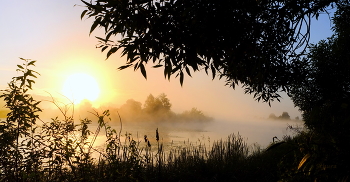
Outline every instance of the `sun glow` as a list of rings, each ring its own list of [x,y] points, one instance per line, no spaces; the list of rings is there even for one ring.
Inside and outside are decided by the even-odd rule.
[[[64,96],[65,96],[69,99],[76,104],[79,104],[82,100],[86,99],[90,101],[94,101],[97,100],[100,94],[100,89],[98,84],[95,78],[87,74],[83,73],[76,73],[67,77],[66,81],[64,82],[62,92]]]

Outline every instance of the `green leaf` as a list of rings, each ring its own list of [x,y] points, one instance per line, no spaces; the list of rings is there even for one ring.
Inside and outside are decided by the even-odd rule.
[[[35,83],[35,81],[30,79],[28,79],[27,82],[31,84],[34,83]]]
[[[310,154],[306,154],[302,159],[299,164],[298,166],[298,170],[303,166],[305,162],[309,159],[311,155]]]
[[[206,74],[208,75],[208,70],[209,66],[206,66],[205,69],[204,69]]]
[[[166,78],[167,76],[169,81],[170,79],[170,78],[172,67],[169,57],[166,57],[164,61],[165,61],[164,78],[165,77]]]
[[[162,66],[164,65],[159,65],[161,64],[153,66],[153,68],[163,67]]]
[[[121,66],[117,69],[119,70],[122,70],[129,67],[133,65],[134,64],[129,64],[127,65]]]
[[[180,73],[180,84],[182,87],[184,79],[184,75],[182,71]]]
[[[34,75],[30,69],[28,72],[28,76],[30,76],[36,78],[38,77]]]
[[[89,10],[84,10],[81,15],[81,19],[83,19],[83,18],[87,12]]]
[[[110,46],[105,46],[101,49],[101,53],[102,52],[107,48]]]
[[[108,33],[106,37],[107,42],[108,41],[110,37],[113,33],[113,31],[112,31]]]
[[[95,38],[96,38],[104,42],[108,42],[106,40],[100,37],[95,36]]]
[[[28,63],[28,66],[32,65],[35,66],[34,63],[37,61],[32,61]]]
[[[103,10],[102,6],[100,5],[94,5],[90,3],[85,2],[87,1],[82,0],[83,3],[87,5],[87,7],[88,7],[94,10],[96,12],[93,14],[97,14],[97,12]]]
[[[21,68],[19,69],[24,69],[24,67],[20,65],[17,65],[17,67]]]
[[[191,77],[192,77],[190,71],[188,67],[187,66],[185,67],[187,74]]]
[[[111,55],[117,51],[119,49],[117,47],[113,47],[108,51],[106,61],[110,56]]]
[[[139,64],[139,69],[140,67],[141,72],[145,79],[147,79],[146,71],[145,68],[143,64]]]
[[[28,148],[31,144],[31,140],[29,140],[27,144],[27,146]]]
[[[101,21],[101,17],[98,17],[94,22],[91,27],[90,32],[90,36],[91,34],[99,24]]]
[[[215,68],[213,64],[211,64],[212,77],[213,81],[215,78],[216,72]]]
[[[173,70],[172,68],[171,72],[172,74],[176,73],[181,67],[181,65],[176,66]]]
[[[134,71],[136,71],[138,67],[138,64],[141,62],[137,62],[134,66]]]

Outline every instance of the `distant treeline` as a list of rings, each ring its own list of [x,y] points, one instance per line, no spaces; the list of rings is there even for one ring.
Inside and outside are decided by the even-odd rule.
[[[284,112],[279,116],[277,117],[275,114],[271,113],[268,118],[269,119],[278,120],[276,119],[281,120],[291,120],[291,118],[289,114],[287,113],[289,112]],[[294,118],[296,119],[294,120],[300,120],[298,116]]]
[[[213,120],[213,118],[207,116],[201,111],[196,108],[192,108],[191,110],[185,111],[179,114],[176,113],[171,110],[172,105],[166,95],[163,93],[155,97],[151,94],[148,96],[143,105],[141,102],[131,99],[127,100],[125,104],[124,104],[119,108],[111,109],[111,114],[115,116],[119,114],[123,120],[128,122],[133,121],[141,122],[145,121],[166,122],[170,122],[174,121],[179,122],[205,122]]]

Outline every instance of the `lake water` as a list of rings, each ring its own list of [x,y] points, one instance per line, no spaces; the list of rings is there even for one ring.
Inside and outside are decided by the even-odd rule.
[[[294,133],[287,129],[288,125],[297,126],[302,126],[303,122],[290,120],[286,121],[282,121],[278,120],[274,121],[264,120],[248,120],[246,121],[214,121],[206,123],[183,123],[179,124],[171,123],[156,123],[152,124],[148,123],[123,123],[121,133],[123,137],[126,133],[130,133],[135,140],[143,141],[144,135],[147,135],[152,144],[155,144],[156,130],[158,128],[160,140],[164,145],[180,146],[184,144],[192,143],[193,145],[204,144],[207,146],[216,141],[222,139],[226,139],[231,134],[240,135],[248,145],[258,143],[263,149],[270,144],[275,136],[279,139],[281,139],[286,135],[293,135]],[[96,142],[96,145],[102,145],[106,139],[101,136],[105,134],[101,129],[100,136]],[[120,128],[120,124],[115,123],[110,125],[119,132]]]
[[[266,148],[273,140],[275,136],[279,139],[281,139],[286,135],[292,135],[295,133],[287,129],[288,125],[295,127],[297,126],[301,127],[304,123],[301,121],[287,120],[273,120],[275,121],[267,120],[240,120],[232,121],[216,120],[216,121],[201,123],[197,122],[177,123],[162,122],[154,123],[144,122],[146,123],[123,123],[121,133],[121,141],[125,141],[125,134],[130,133],[133,139],[140,142],[141,147],[147,146],[143,139],[146,134],[152,146],[156,146],[156,130],[158,127],[160,141],[165,147],[180,147],[188,145],[197,145],[201,144],[210,147],[213,142],[221,139],[225,140],[230,134],[240,135],[248,145],[257,144],[262,148]],[[106,143],[105,131],[102,128],[94,144],[94,148],[102,150]],[[119,133],[121,126],[119,122],[109,123],[109,125]],[[95,132],[98,124],[89,124],[89,130]]]

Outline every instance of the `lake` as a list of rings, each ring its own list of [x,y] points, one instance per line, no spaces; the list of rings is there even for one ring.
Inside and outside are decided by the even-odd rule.
[[[145,145],[144,140],[144,136],[146,134],[152,145],[155,145],[156,129],[158,128],[160,140],[165,146],[178,146],[190,144],[197,145],[200,143],[208,146],[214,142],[222,139],[226,139],[230,134],[241,135],[245,142],[250,145],[258,143],[263,149],[270,144],[275,136],[279,139],[281,139],[286,135],[292,135],[295,133],[287,129],[288,125],[297,126],[303,126],[303,121],[287,120],[262,120],[228,121],[220,120],[222,121],[216,121],[201,123],[196,122],[190,123],[170,123],[166,122],[152,123],[123,123],[121,134],[123,140],[126,133],[130,133],[135,141],[141,141],[141,145]],[[95,146],[103,145],[105,141],[105,133],[101,130]],[[120,128],[120,124],[115,123],[110,125],[119,132]],[[91,128],[92,132],[96,125]]]
[[[181,123],[169,122],[156,122],[158,123],[143,122],[135,123],[137,122],[122,123],[121,140],[123,143],[126,133],[130,133],[133,139],[140,142],[140,147],[145,147],[144,137],[146,134],[152,146],[157,146],[156,137],[156,130],[158,127],[160,142],[165,146],[165,150],[169,150],[170,147],[182,147],[190,145],[195,145],[204,144],[209,149],[213,142],[221,139],[225,140],[231,134],[240,135],[248,145],[258,144],[261,148],[265,148],[273,141],[273,137],[276,137],[281,140],[285,135],[291,135],[296,134],[292,131],[287,129],[288,125],[290,125],[294,127],[299,126],[299,127],[303,126],[303,122],[294,120],[261,120],[257,119],[255,120],[234,120],[230,121],[226,120],[216,120],[209,122],[200,123],[200,122],[186,122]],[[99,149],[101,152],[106,143],[105,131],[101,129],[94,144],[94,148]],[[119,122],[111,122],[109,125],[119,133],[121,126]],[[89,125],[89,130],[95,132],[98,125],[95,123]],[[94,135],[93,133],[89,138],[91,139]]]

